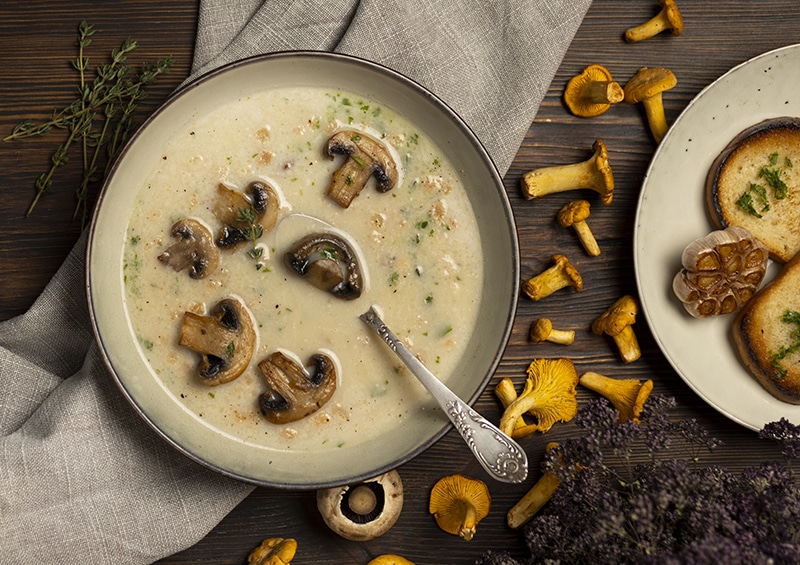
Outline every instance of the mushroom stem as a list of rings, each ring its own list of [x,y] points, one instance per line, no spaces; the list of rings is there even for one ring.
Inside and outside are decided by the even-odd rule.
[[[602,141],[596,140],[593,146],[594,155],[585,161],[577,163],[537,168],[525,173],[522,178],[523,188],[523,194],[526,199],[540,198],[546,195],[559,192],[584,188],[594,190],[601,195],[603,204],[610,204],[613,197],[613,180],[606,147]]]
[[[585,220],[574,222],[572,226],[575,230],[582,245],[586,251],[591,256],[598,256],[601,252],[595,237]]]
[[[465,540],[469,541],[475,536],[477,525],[477,514],[475,508],[472,504],[463,501],[460,503],[462,516],[461,525],[458,535]]]
[[[494,390],[495,394],[500,401],[505,411],[518,397],[515,388],[511,379],[505,376],[496,386]],[[529,424],[525,422],[524,418],[521,414],[516,421],[509,437],[516,439],[526,436],[536,431],[538,427],[536,424]]]
[[[557,254],[552,256],[554,265],[537,275],[527,280],[523,286],[523,290],[527,296],[536,301],[540,300],[565,287],[570,286],[574,288],[576,292],[580,292],[583,286],[582,279],[579,273],[570,262],[568,258],[563,255]]]
[[[510,528],[514,529],[518,529],[530,520],[552,497],[562,482],[553,472],[548,471],[544,473],[528,492],[507,512],[507,523]],[[549,451],[557,446],[557,443],[549,443],[546,447],[546,451]]]
[[[663,104],[663,98],[661,92],[652,97],[642,100],[647,120],[653,136],[657,143],[661,141],[666,134],[668,129],[668,125]]]
[[[580,376],[579,383],[583,386],[594,391],[608,399],[620,414],[619,421],[623,422],[632,420],[638,423],[643,407],[653,388],[653,382],[649,379],[643,383],[636,379],[615,379],[590,371]]]
[[[635,361],[640,357],[641,353],[637,338],[631,326],[626,326],[618,334],[611,336],[619,350],[623,362],[628,363]]]
[[[625,37],[626,41],[632,43],[641,41],[652,37],[666,30],[671,30],[674,36],[680,35],[683,31],[683,23],[681,15],[674,0],[658,0],[662,10],[649,20],[639,25],[629,28],[625,33]]]
[[[623,88],[617,81],[592,81],[587,84],[583,93],[585,102],[595,104],[616,104],[622,102],[624,98]]]

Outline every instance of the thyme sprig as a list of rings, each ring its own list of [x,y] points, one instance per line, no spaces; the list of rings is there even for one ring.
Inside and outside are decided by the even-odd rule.
[[[263,227],[258,223],[257,214],[255,209],[252,205],[248,208],[238,208],[238,214],[237,221],[248,226],[242,230],[244,237],[251,243],[251,247],[246,254],[255,261],[257,269],[261,269],[263,265],[260,260],[263,254],[263,248],[258,245],[258,241],[263,234]]]
[[[31,214],[42,196],[52,188],[52,180],[57,169],[69,163],[69,153],[73,145],[80,145],[83,170],[81,185],[76,189],[77,204],[73,216],[85,223],[88,212],[87,202],[90,185],[102,179],[121,148],[135,128],[133,117],[138,104],[145,96],[145,87],[153,83],[159,75],[168,72],[174,61],[170,56],[153,64],[143,63],[139,71],[133,75],[127,61],[128,57],[137,47],[137,42],[128,37],[118,48],[112,50],[108,62],[92,67],[87,52],[96,31],[94,27],[83,20],[78,26],[77,57],[71,61],[79,76],[78,97],[63,109],[54,111],[50,119],[38,124],[27,118],[15,126],[10,134],[2,139],[6,142],[44,135],[55,129],[68,130],[67,138],[52,153],[48,170],[41,174],[34,183],[35,195],[25,215]],[[99,163],[103,155],[107,160],[102,175],[98,175]]]

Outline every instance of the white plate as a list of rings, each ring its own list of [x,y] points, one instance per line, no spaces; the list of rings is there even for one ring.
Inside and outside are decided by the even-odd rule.
[[[672,292],[672,279],[681,267],[680,260],[684,247],[696,238],[705,236],[714,229],[705,206],[705,179],[712,162],[736,134],[761,120],[783,116],[800,116],[800,45],[791,45],[765,53],[735,67],[700,92],[675,121],[657,149],[643,182],[636,219],[634,237],[634,264],[643,311],[658,344],[673,367],[693,390],[722,414],[751,429],[758,430],[765,424],[783,417],[800,425],[800,407],[777,400],[762,388],[740,363],[731,338],[731,316],[702,320],[689,316]]]

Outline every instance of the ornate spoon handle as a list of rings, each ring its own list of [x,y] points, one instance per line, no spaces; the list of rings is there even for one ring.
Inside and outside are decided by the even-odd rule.
[[[373,307],[359,317],[397,354],[400,359],[423,384],[439,404],[485,470],[499,481],[510,483],[520,483],[526,479],[528,471],[527,455],[519,445],[459,398],[431,372],[425,366],[393,333],[380,318]]]

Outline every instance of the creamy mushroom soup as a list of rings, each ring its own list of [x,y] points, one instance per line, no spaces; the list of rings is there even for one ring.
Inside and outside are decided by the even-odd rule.
[[[445,382],[460,377],[451,373],[464,352],[475,324],[483,281],[483,262],[476,220],[457,174],[420,130],[386,108],[352,94],[321,89],[295,88],[266,92],[224,105],[178,129],[138,191],[126,238],[124,273],[129,318],[148,363],[165,388],[202,422],[233,438],[275,450],[325,450],[356,444],[402,425],[407,418],[437,417],[429,395],[380,340],[357,317],[375,304],[395,333]],[[203,279],[191,279],[188,270],[176,271],[156,258],[174,241],[169,231],[177,221],[187,217],[206,225],[215,236],[220,226],[213,212],[220,184],[243,192],[254,179],[272,186],[280,199],[277,227],[234,250],[221,250],[218,267]],[[218,302],[231,296],[243,301],[255,322],[258,336],[255,352],[245,373],[231,382],[209,387],[197,376],[200,355],[177,343],[185,311],[206,315]],[[313,355],[322,351],[336,362],[337,387],[329,402],[307,417],[284,424],[272,424],[259,412],[258,397],[268,388],[257,364],[278,350],[307,365]],[[323,150],[328,139],[343,128],[364,131],[388,147],[397,164],[399,179],[392,191],[378,192],[373,178],[346,209],[325,194],[332,177],[344,158],[329,159]],[[313,231],[338,234],[353,246],[363,272],[364,288],[359,298],[346,300],[313,286],[284,264],[283,256],[294,243]]]

